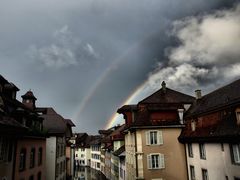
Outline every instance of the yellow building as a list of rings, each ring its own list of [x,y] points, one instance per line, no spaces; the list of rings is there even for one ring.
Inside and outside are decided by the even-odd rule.
[[[117,112],[124,115],[125,123],[126,121],[125,136],[126,164],[126,179],[132,180],[133,179],[160,180],[187,180],[187,174],[186,159],[184,145],[178,142],[178,138],[184,125],[183,119],[183,115],[195,100],[193,97],[167,88],[163,81],[161,89],[150,96],[141,101],[136,105],[126,105],[120,108]]]

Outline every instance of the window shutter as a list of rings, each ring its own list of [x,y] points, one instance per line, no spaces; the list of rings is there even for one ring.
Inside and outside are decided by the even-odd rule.
[[[147,157],[148,169],[152,169],[152,160],[151,162],[152,158],[151,160],[151,155],[147,155]]]
[[[159,145],[163,144],[163,138],[162,131],[158,131],[158,136],[157,140]]]
[[[165,167],[164,154],[159,154],[159,160],[160,164],[159,162],[160,166],[159,164],[160,169],[166,168]]]
[[[150,132],[148,131],[146,131],[146,145],[150,145]]]

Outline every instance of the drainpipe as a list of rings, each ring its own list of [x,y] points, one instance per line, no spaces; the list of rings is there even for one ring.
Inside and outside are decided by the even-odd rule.
[[[190,180],[189,177],[188,164],[187,156],[186,149],[186,143],[184,143],[184,152],[186,165],[187,175],[187,179]]]
[[[16,161],[17,147],[17,140],[14,141],[14,146],[13,157],[12,162],[13,160],[13,166],[12,179],[15,180],[15,173],[16,165]]]
[[[134,132],[135,146],[135,155],[136,167],[136,177],[138,177],[138,157],[137,156],[139,155],[136,154],[137,152],[137,142],[136,131]]]

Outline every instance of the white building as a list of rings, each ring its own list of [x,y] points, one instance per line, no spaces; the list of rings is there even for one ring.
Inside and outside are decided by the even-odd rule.
[[[101,169],[101,143],[100,136],[96,136],[93,138],[95,139],[90,142],[91,156],[91,168],[95,169],[100,171]]]
[[[196,94],[196,102],[185,115],[186,125],[179,138],[180,142],[184,143],[186,148],[188,175],[190,180],[196,180],[200,179],[205,180],[240,180],[240,92],[240,79],[234,82],[210,93],[202,97],[199,89]]]
[[[40,114],[43,119],[44,117],[43,124],[43,129],[47,131],[48,133],[48,137],[46,140],[46,180],[65,180],[66,178],[66,142],[67,138],[70,138],[72,134],[71,125],[69,127],[68,121],[54,111],[54,109],[50,108],[37,108],[37,112]]]

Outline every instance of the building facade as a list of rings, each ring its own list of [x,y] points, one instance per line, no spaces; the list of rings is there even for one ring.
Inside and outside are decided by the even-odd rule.
[[[240,143],[240,125],[240,99],[240,80],[237,81],[218,89],[204,96],[201,96],[200,91],[197,92],[196,101],[189,111],[186,115],[186,126],[179,139],[183,143],[185,144],[187,157],[188,172],[189,179],[202,179],[204,180],[209,179],[236,180],[240,179]]]
[[[183,126],[183,114],[191,105],[195,99],[188,95],[166,88],[166,85],[163,81],[161,89],[138,103],[137,105],[126,105],[119,109],[118,112],[124,115],[125,123],[126,121],[125,136],[126,162],[127,177],[130,179],[176,179],[183,180],[187,179],[187,171],[184,145],[178,142],[178,138],[181,133]],[[176,166],[178,167],[178,171],[176,171]]]

